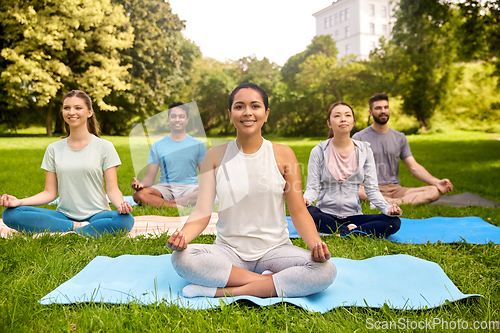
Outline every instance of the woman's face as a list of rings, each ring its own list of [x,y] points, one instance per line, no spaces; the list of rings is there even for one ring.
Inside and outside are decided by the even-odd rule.
[[[332,129],[335,134],[340,133],[338,134],[345,133],[350,133],[355,124],[352,110],[348,106],[342,105],[337,105],[331,112],[329,120],[327,120],[328,127]]]
[[[258,131],[260,132],[263,125],[268,120],[269,109],[266,110],[262,97],[256,90],[249,88],[242,88],[236,94],[233,103],[229,112],[230,121],[231,121],[239,134],[253,134]]]
[[[89,109],[86,104],[84,100],[78,97],[74,96],[66,98],[63,102],[63,107],[62,112],[63,118],[68,125],[72,128],[76,128],[80,126],[87,126],[87,119],[93,115],[93,110]]]

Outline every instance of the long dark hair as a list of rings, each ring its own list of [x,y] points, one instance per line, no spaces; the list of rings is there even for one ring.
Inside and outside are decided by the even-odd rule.
[[[66,98],[77,97],[83,100],[88,108],[88,109],[93,111],[91,98],[84,92],[79,90],[72,90],[66,94],[63,98],[63,103]],[[99,124],[95,116],[95,112],[92,112],[92,116],[87,119],[87,128],[90,133],[100,138],[100,133]],[[70,129],[69,125],[65,122],[65,129],[69,137],[70,134]]]
[[[342,102],[337,102],[335,103],[329,108],[327,116],[327,120],[330,121],[330,117],[333,110],[333,109],[339,105],[343,105],[349,107],[352,112],[354,123],[355,121],[355,114],[352,107],[348,104],[348,103],[340,101]],[[334,137],[334,134],[332,128],[329,128],[328,136],[328,140],[329,139]]]

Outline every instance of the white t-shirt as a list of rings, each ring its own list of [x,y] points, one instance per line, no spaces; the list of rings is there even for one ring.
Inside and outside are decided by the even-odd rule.
[[[102,211],[111,211],[104,188],[104,171],[111,167],[117,166],[121,164],[119,157],[112,143],[106,140],[97,137],[93,135],[91,140],[87,146],[79,150],[75,150],[69,147],[67,142],[67,138],[51,144],[47,147],[41,167],[46,170],[55,173],[57,178],[59,197],[59,203],[57,209],[68,217],[75,220],[84,220]]]

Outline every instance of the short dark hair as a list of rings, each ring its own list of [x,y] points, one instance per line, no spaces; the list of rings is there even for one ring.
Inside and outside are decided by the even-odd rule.
[[[350,108],[352,112],[354,122],[356,121],[355,116],[354,110],[353,109],[348,103],[344,102],[340,101],[342,102],[337,102],[331,105],[331,106],[328,111],[327,115],[327,119],[329,122],[331,114],[334,108],[338,106],[338,105],[342,105],[346,106]],[[334,134],[332,129],[330,128],[329,127],[328,138],[328,139],[333,138]]]
[[[180,102],[174,102],[167,107],[169,107],[168,112],[168,116],[170,116],[172,108],[178,107],[185,111],[186,115],[186,117],[189,117],[189,109],[184,103]]]
[[[234,101],[235,96],[239,90],[243,89],[248,88],[252,89],[256,91],[261,95],[265,108],[266,112],[269,107],[268,95],[267,94],[263,88],[254,83],[250,83],[249,82],[238,85],[231,93],[229,99],[229,110],[231,110],[232,105]]]
[[[375,93],[369,100],[369,106],[370,110],[373,110],[373,103],[379,101],[385,100],[385,101],[389,102],[389,98],[387,94],[383,93]]]

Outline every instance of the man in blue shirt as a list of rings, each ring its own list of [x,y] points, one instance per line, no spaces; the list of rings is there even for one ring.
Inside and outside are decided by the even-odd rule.
[[[186,129],[189,119],[189,109],[181,103],[176,103],[169,106],[168,115],[168,120],[171,130],[171,134],[156,142],[150,148],[148,163],[146,174],[140,182],[134,177],[132,186],[136,191],[133,195],[134,201],[141,205],[145,204],[159,208],[163,206],[170,207],[180,206],[189,204],[195,205],[198,194],[198,180],[197,173],[206,152],[206,148],[204,144],[186,133]],[[157,185],[152,185],[160,168],[160,180]]]

